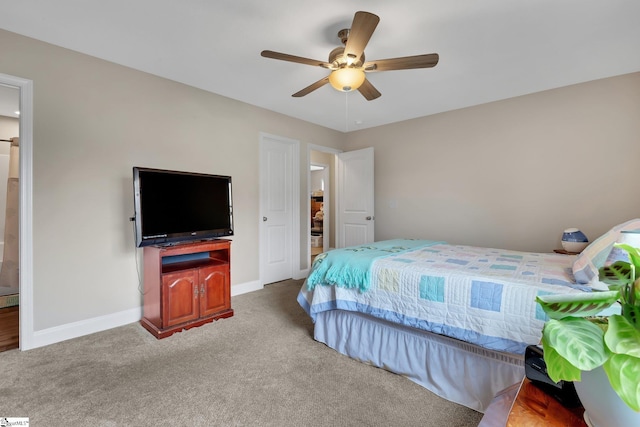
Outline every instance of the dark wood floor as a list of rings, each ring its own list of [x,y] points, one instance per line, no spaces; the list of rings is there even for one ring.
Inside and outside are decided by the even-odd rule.
[[[20,347],[19,346],[19,309],[18,305],[13,307],[5,308],[0,308],[0,352]]]

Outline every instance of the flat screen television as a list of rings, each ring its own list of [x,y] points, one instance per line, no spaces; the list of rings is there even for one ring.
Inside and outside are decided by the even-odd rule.
[[[215,175],[134,167],[133,171],[136,241],[136,247],[155,245],[166,245],[189,241],[210,239],[233,235],[232,181],[230,176]]]

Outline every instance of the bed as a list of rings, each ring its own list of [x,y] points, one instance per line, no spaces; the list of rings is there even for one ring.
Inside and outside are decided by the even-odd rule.
[[[537,295],[567,293],[590,292],[597,283],[597,268],[604,263],[621,229],[640,228],[640,220],[633,220],[614,228],[589,245],[579,256],[550,253],[532,253],[447,244],[447,242],[401,239],[335,250],[321,254],[316,260],[298,295],[298,302],[314,321],[314,339],[352,358],[403,375],[444,398],[482,412],[486,409],[497,392],[521,380],[524,375],[523,353],[527,345],[539,343],[546,316],[534,301]]]

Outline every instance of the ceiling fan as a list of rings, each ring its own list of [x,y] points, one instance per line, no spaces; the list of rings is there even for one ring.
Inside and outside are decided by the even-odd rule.
[[[328,83],[337,90],[345,92],[357,90],[369,101],[374,100],[382,95],[366,78],[365,73],[373,72],[434,67],[438,62],[440,56],[436,53],[370,61],[365,61],[364,50],[381,18],[376,15],[368,12],[360,11],[355,13],[351,28],[339,31],[338,36],[345,46],[336,48],[331,51],[327,62],[266,50],[260,52],[263,57],[322,67],[332,71],[329,75],[293,94],[292,97],[302,97],[323,86]]]

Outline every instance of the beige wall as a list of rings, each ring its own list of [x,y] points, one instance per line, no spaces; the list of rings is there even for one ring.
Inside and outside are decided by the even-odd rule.
[[[559,247],[562,229],[579,226],[592,240],[616,223],[640,216],[640,183],[639,177],[640,142],[640,73],[627,75],[581,84],[356,132],[348,134],[346,150],[375,146],[376,224],[376,240],[397,237],[414,237],[445,240],[454,243],[545,252]]]
[[[231,175],[233,179],[235,227],[232,249],[232,286],[259,280],[258,247],[259,192],[259,133],[264,132],[301,141],[300,171],[306,170],[307,143],[339,148],[345,137],[341,133],[141,72],[4,31],[0,31],[0,73],[33,80],[34,96],[33,181],[34,327],[36,331],[133,309],[141,304],[132,224],[128,219],[133,213],[132,166],[141,166]],[[306,221],[307,185],[304,173],[301,184],[302,215]],[[307,241],[306,227],[300,237]]]

